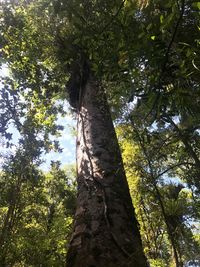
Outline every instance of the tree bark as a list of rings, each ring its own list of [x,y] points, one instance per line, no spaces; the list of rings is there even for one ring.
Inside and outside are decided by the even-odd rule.
[[[75,215],[74,229],[70,243],[67,258],[67,267],[132,267],[144,267],[148,266],[146,259],[143,252],[139,230],[126,179],[123,165],[118,143],[104,91],[102,87],[95,79],[90,77],[85,87],[78,113],[77,132],[77,178],[78,186],[77,207]]]

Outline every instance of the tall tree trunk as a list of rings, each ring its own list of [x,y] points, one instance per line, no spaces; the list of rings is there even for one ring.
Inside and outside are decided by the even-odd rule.
[[[126,179],[121,156],[111,117],[103,88],[95,79],[90,78],[85,87],[78,114],[78,121],[77,126],[78,130],[77,143],[77,170],[78,188],[77,207],[75,215],[74,229],[67,257],[67,267],[132,267],[144,267],[148,266],[143,252],[140,235]]]

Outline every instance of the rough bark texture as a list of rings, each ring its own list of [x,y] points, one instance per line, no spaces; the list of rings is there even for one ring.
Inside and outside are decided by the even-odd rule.
[[[135,216],[124,171],[122,160],[117,140],[103,88],[94,79],[90,78],[85,88],[78,115],[77,158],[77,171],[78,187],[77,208],[75,216],[74,229],[67,257],[67,267],[132,267],[144,267],[148,266],[143,251],[137,222]]]

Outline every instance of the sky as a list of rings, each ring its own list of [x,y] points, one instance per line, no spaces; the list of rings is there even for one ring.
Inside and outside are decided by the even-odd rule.
[[[45,159],[46,162],[41,165],[41,166],[43,170],[47,170],[48,169],[51,162],[52,161],[57,161],[57,160],[61,162],[63,167],[64,166],[70,164],[75,163],[75,156],[76,138],[73,133],[75,128],[76,128],[76,123],[74,119],[69,115],[64,116],[66,117],[62,117],[58,118],[58,124],[63,126],[65,128],[63,129],[61,137],[60,137],[55,140],[59,141],[60,147],[62,148],[62,152],[61,153],[51,152],[47,154],[43,154],[42,158]]]
[[[62,148],[62,152],[61,153],[55,152],[51,152],[46,154],[44,153],[42,154],[41,159],[45,161],[41,166],[42,170],[47,171],[49,168],[51,161],[57,161],[57,160],[61,162],[62,166],[75,163],[75,148],[76,138],[73,133],[76,127],[76,122],[75,120],[70,113],[71,112],[67,112],[67,115],[64,117],[59,116],[57,122],[58,124],[63,126],[64,130],[62,131],[62,135],[58,138],[55,140],[59,141],[60,147]],[[14,127],[12,124],[9,127],[9,132],[12,133],[13,143],[16,144],[20,136],[18,132]],[[9,151],[4,147],[0,146],[0,152],[2,155],[0,158],[0,166],[3,161],[3,154],[5,154],[9,152],[13,153],[15,150],[15,146],[12,147]],[[0,77],[4,77],[9,75],[9,73],[8,69],[4,64],[0,70]],[[67,106],[66,109],[68,108]]]

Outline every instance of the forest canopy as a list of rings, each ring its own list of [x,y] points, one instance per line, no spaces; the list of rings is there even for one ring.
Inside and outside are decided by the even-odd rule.
[[[57,117],[66,115],[64,106],[67,100],[71,106],[69,110],[76,119],[79,115],[84,101],[84,91],[90,81],[91,76],[104,88],[121,151],[130,192],[140,230],[144,253],[151,267],[179,267],[200,265],[199,201],[200,185],[200,24],[200,2],[191,0],[148,0],[109,0],[61,0],[9,0],[0,2],[0,65],[9,67],[10,75],[1,77],[0,92],[0,145],[11,152],[4,154],[0,151],[2,165],[0,172],[0,257],[1,266],[66,266],[66,257],[69,247],[76,207],[77,186],[75,180],[77,174],[72,166],[63,169],[58,161],[52,162],[51,167],[47,172],[41,170],[42,156],[52,150],[62,151],[57,140],[62,133],[63,127],[57,124]],[[90,168],[95,168],[88,151],[92,150],[86,134],[82,129],[85,148]],[[107,207],[107,193],[98,180],[95,185],[102,194],[103,204]],[[20,133],[18,143],[14,144],[10,129],[11,125]],[[111,231],[111,235],[122,254],[127,252]],[[108,204],[108,209],[104,209],[105,221],[108,221],[110,209]],[[100,107],[104,97],[97,95],[97,102]],[[84,122],[81,127],[86,129],[88,122]],[[115,159],[117,152],[108,157]],[[107,222],[107,226],[111,229],[112,224]],[[138,265],[123,265],[134,267]]]

